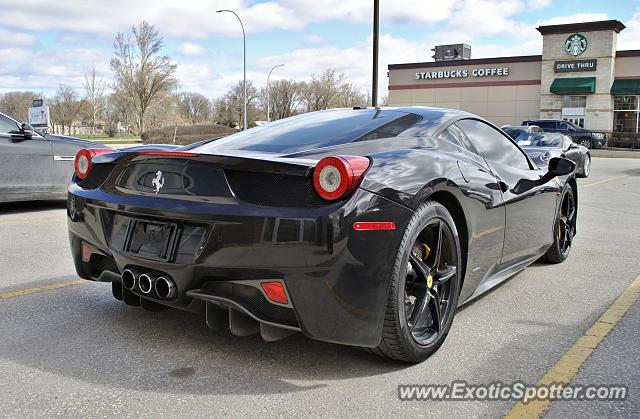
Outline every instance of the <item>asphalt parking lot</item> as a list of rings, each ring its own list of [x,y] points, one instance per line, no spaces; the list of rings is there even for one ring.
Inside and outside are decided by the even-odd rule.
[[[398,401],[398,384],[447,384],[459,379],[475,384],[522,381],[533,385],[541,379],[640,274],[640,159],[594,159],[590,178],[580,179],[578,233],[569,260],[559,265],[536,264],[457,312],[451,334],[439,352],[419,365],[406,365],[382,359],[353,348],[322,343],[297,335],[275,343],[265,343],[259,337],[243,338],[209,331],[200,316],[174,310],[151,313],[112,298],[109,284],[77,281],[68,249],[64,204],[57,203],[10,204],[0,208],[0,417],[66,416],[81,417],[128,416],[171,416],[198,417],[225,416],[428,416],[455,417],[502,416],[514,406],[514,401]],[[547,417],[597,416],[636,417],[640,408],[640,360],[637,349],[640,345],[640,303],[638,299],[586,361],[572,381],[583,384],[620,384],[630,386],[627,401],[557,401],[550,406]]]

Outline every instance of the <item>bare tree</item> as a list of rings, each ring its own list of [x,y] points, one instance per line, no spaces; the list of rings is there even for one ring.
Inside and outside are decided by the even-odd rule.
[[[166,94],[154,101],[149,108],[149,111],[145,117],[145,125],[148,130],[165,126],[176,125],[181,121],[178,108],[177,99],[175,95]]]
[[[229,90],[225,97],[228,103],[235,111],[237,116],[238,126],[243,126],[243,82],[241,79],[233,88]],[[255,121],[257,112],[255,106],[255,102],[258,96],[258,90],[253,85],[251,81],[247,79],[247,103],[248,125],[253,121]]]
[[[0,95],[0,110],[21,121],[26,122],[28,118],[28,108],[31,107],[34,99],[42,98],[42,95],[38,93],[30,91],[13,91],[3,94],[5,95]]]
[[[115,74],[115,82],[118,89],[126,93],[136,114],[136,120],[139,134],[144,131],[145,114],[149,108],[157,99],[175,88],[177,81],[174,76],[177,66],[165,55],[161,55],[163,41],[154,25],[143,20],[138,26],[132,27],[131,34],[118,33],[114,41],[114,56],[111,60],[111,67]]]
[[[95,134],[95,129],[98,118],[102,116],[104,109],[105,101],[104,94],[106,87],[104,79],[97,74],[94,65],[91,68],[85,72],[83,84],[85,91],[85,102],[92,134]]]
[[[178,111],[183,121],[189,124],[193,125],[201,123],[205,123],[210,119],[211,113],[211,104],[208,98],[201,94],[192,92],[182,92],[177,97],[177,101]]]
[[[301,95],[304,84],[293,80],[278,80],[270,83],[269,87],[270,91],[270,98],[271,116],[272,120],[276,120],[289,117],[297,113],[299,109],[302,99]],[[267,102],[266,97],[267,93],[265,88],[261,90],[261,101],[264,106]]]
[[[320,76],[313,75],[311,80],[302,91],[302,99],[306,112],[314,111],[326,109],[336,106],[337,99],[340,93],[340,87],[343,83],[344,78],[344,74],[337,74],[335,69],[328,69]]]
[[[216,124],[220,124],[225,125],[231,127],[238,127],[237,122],[236,116],[236,112],[230,104],[230,102],[227,97],[223,97],[213,101],[212,105],[212,109],[213,119]]]
[[[60,84],[56,93],[51,102],[51,116],[52,120],[60,124],[63,129],[68,126],[68,131],[71,135],[72,127],[77,120],[79,115],[85,103],[80,100],[76,91],[68,85]]]
[[[368,102],[367,95],[362,92],[355,84],[351,83],[344,83],[340,86],[336,105],[340,107],[366,106]]]

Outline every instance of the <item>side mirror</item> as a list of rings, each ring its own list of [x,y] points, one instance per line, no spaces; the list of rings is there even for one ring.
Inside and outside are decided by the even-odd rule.
[[[538,180],[520,179],[512,189],[512,192],[516,194],[521,194],[537,186],[543,185],[555,177],[567,175],[571,173],[575,170],[576,164],[572,161],[564,158],[554,157],[549,160],[548,169],[547,173]]]
[[[577,144],[572,142],[572,144],[571,142],[568,148],[571,149],[575,149],[579,147]]]
[[[550,179],[557,176],[562,176],[567,175],[571,173],[575,170],[576,166],[575,162],[564,158],[555,157],[557,158],[551,158],[549,162],[547,174],[543,177],[549,176],[549,180]]]
[[[28,124],[24,123],[23,123],[21,127],[20,132],[24,137],[26,139],[30,139],[33,137],[34,133],[34,128]]]

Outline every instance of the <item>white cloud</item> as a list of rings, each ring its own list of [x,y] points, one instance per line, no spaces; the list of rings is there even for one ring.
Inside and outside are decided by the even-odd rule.
[[[207,49],[198,44],[190,42],[184,42],[177,47],[176,50],[179,54],[192,57],[201,57],[207,55],[208,52]]]
[[[551,0],[530,0],[526,3],[530,9],[541,9],[546,7],[550,5],[551,4]]]
[[[543,26],[548,25],[554,25],[576,23],[588,22],[605,20],[609,19],[607,13],[577,13],[577,14],[565,16],[559,16],[544,20],[537,24]]]
[[[312,34],[313,35],[308,35],[304,37],[305,41],[311,44],[320,44],[324,42],[324,40],[321,36]]]
[[[476,38],[503,35],[513,38],[529,40],[539,35],[531,25],[513,19],[513,16],[526,11],[525,4],[519,0],[464,0],[455,7],[454,14],[455,18],[449,20],[445,28],[439,35],[440,43],[457,43],[461,42],[471,44]]]
[[[619,50],[628,49],[640,49],[640,10],[638,10],[629,21],[622,22],[628,27],[620,33],[618,37],[618,44],[617,46]]]
[[[236,18],[229,13],[215,14],[216,9],[231,9],[237,12],[242,19],[248,33],[264,32],[275,29],[302,30],[311,23],[332,20],[362,23],[372,19],[372,0],[275,0],[259,3],[247,0],[187,0],[177,3],[168,1],[146,0],[110,0],[107,8],[102,1],[70,0],[52,2],[41,0],[4,0],[0,13],[0,23],[22,28],[22,24],[11,22],[30,22],[37,15],[37,29],[41,31],[51,30],[101,34],[105,36],[113,36],[114,32],[126,30],[143,19],[152,22],[163,34],[194,39],[203,39],[210,35],[238,36],[241,32]],[[422,24],[430,24],[450,18],[453,8],[460,0],[430,1],[428,6],[414,0],[381,0],[381,17],[382,21],[410,22]]]
[[[524,55],[539,55],[542,51],[542,37],[538,36],[537,38],[527,41],[515,46],[508,46],[496,44],[479,44],[472,48],[472,58],[483,58],[504,57]]]
[[[104,55],[103,51],[88,49],[73,49],[57,52],[53,54],[40,50],[35,50],[26,55],[20,48],[0,48],[0,93],[12,90],[33,90],[40,91],[49,96],[53,95],[59,84],[66,84],[72,86],[81,94],[84,75],[87,69],[95,65],[97,73],[107,80],[111,79],[108,63],[104,63]],[[41,63],[41,65],[34,65],[34,63]]]
[[[27,46],[27,47],[35,45],[37,41],[36,37],[30,34],[13,30],[0,29],[0,46],[10,47],[17,46]]]

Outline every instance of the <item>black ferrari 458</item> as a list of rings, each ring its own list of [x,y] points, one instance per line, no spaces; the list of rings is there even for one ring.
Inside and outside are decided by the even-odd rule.
[[[377,354],[409,362],[422,361],[439,348],[449,332],[456,309],[541,258],[552,263],[562,262],[569,254],[575,232],[578,196],[572,161],[553,157],[542,171],[503,131],[475,115],[446,109],[411,107],[339,109],[302,114],[216,140],[169,151],[112,152],[83,150],[76,155],[75,176],[69,188],[68,221],[70,242],[78,275],[89,280],[111,282],[114,298],[152,310],[171,307],[203,313],[210,328],[227,329],[239,336],[260,333],[265,340],[276,340],[298,331],[313,339],[364,347]]]

